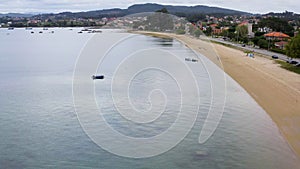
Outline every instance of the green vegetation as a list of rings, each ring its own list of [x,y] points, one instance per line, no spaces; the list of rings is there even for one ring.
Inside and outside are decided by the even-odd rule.
[[[296,67],[296,66],[285,62],[280,60],[276,60],[276,63],[280,64],[281,67],[290,71],[294,72],[298,74],[300,74],[300,67]]]
[[[284,50],[276,48],[274,48],[270,49],[270,50],[277,53],[284,54],[285,55],[286,54],[286,50]]]
[[[269,18],[260,19],[262,20],[258,23],[258,27],[262,27],[260,28],[266,27],[270,28],[274,31],[281,32],[283,32],[291,36],[293,36],[293,34],[294,28],[285,20],[278,18],[273,17],[269,17]]]
[[[200,35],[204,33],[197,27],[193,25],[190,25],[189,29],[190,35],[194,36],[198,38],[199,38]]]
[[[292,15],[293,13],[286,12],[282,14],[278,13],[280,14],[270,13],[271,17],[266,16],[266,18],[258,17],[258,23],[255,23],[249,19],[244,22],[252,24],[252,30],[254,34],[253,38],[251,33],[249,34],[247,25],[240,26],[238,23],[231,23],[232,17],[223,18],[222,21],[217,23],[218,25],[216,28],[219,26],[224,29],[221,33],[216,35],[225,37],[224,39],[232,41],[239,43],[249,44],[253,46],[255,45],[261,48],[266,49],[273,51],[277,53],[285,54],[285,49],[279,49],[275,47],[275,43],[281,41],[286,41],[289,39],[272,39],[268,40],[264,35],[267,33],[275,31],[276,32],[281,32],[286,34],[292,37],[296,31],[293,26],[299,26],[300,22],[296,20],[289,20],[289,18],[295,19]],[[206,28],[205,34],[209,36],[213,34],[214,31],[210,30],[211,29]],[[296,49],[300,47],[294,44],[292,48]],[[295,55],[299,55],[300,53],[298,53],[294,50]],[[278,18],[277,15],[283,16]],[[286,19],[285,16],[290,16]]]
[[[210,36],[211,35],[213,30],[212,29],[211,27],[208,27],[204,32],[206,36]]]
[[[264,39],[259,39],[257,43],[257,45],[261,48],[267,49],[269,44],[268,45],[268,41]]]
[[[300,58],[300,35],[299,33],[296,37],[292,38],[292,39],[288,44],[286,47],[286,55],[292,58]]]
[[[243,25],[244,26],[237,26],[236,29],[237,37],[237,41],[239,41],[239,37],[242,41],[246,41],[244,40],[249,38],[247,38],[248,33],[248,29],[247,26]]]
[[[200,20],[201,20],[205,19],[205,15],[200,13],[201,14],[195,14],[197,13],[193,14],[190,14],[186,16],[185,16],[188,21],[194,23]]]
[[[169,13],[167,9],[166,8],[162,8],[162,9],[155,11],[158,12],[164,13],[168,14]]]
[[[194,31],[194,35],[195,37],[199,37],[201,34],[201,30],[200,29],[196,29],[198,30]]]
[[[182,29],[177,29],[176,32],[176,34],[182,34],[180,35],[187,33]]]
[[[241,49],[237,47],[230,44],[220,42],[216,41],[210,41],[210,42],[221,45],[232,48],[236,49],[240,49],[239,50]],[[245,51],[245,53],[246,53],[246,52]]]

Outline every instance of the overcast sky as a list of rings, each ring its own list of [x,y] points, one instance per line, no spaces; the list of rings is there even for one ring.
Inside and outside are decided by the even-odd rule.
[[[136,0],[0,0],[0,13],[17,12],[23,13],[34,12],[40,12],[45,13],[54,12],[54,13],[66,11],[75,11],[73,12],[113,8],[126,8],[132,4],[151,3],[155,3],[177,5],[186,5],[190,6],[199,5],[204,5],[221,7],[255,13],[266,13],[271,11],[278,12],[282,12],[286,10],[298,13],[300,13],[300,0],[235,0],[156,0],[152,1]]]

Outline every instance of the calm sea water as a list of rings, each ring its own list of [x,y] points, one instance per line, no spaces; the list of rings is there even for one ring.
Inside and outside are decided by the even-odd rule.
[[[216,131],[210,139],[204,144],[199,144],[198,139],[201,129],[208,114],[211,98],[211,87],[205,65],[213,69],[219,69],[204,57],[200,55],[198,63],[188,63],[197,78],[200,87],[201,99],[199,113],[195,125],[184,140],[171,150],[158,156],[142,159],[134,159],[117,156],[104,150],[92,141],[83,130],[77,118],[73,103],[72,92],[72,86],[73,72],[77,58],[85,45],[93,35],[88,33],[78,34],[79,29],[68,29],[54,28],[39,34],[36,28],[34,35],[24,29],[16,29],[12,31],[5,29],[0,29],[0,141],[0,168],[213,168],[241,168],[245,169],[262,168],[266,169],[299,168],[299,160],[292,151],[266,112],[234,81],[227,76],[227,97],[223,117]],[[138,49],[157,48],[165,49],[183,58],[194,57],[194,53],[180,43],[174,40],[165,40],[139,35],[135,35],[120,43],[108,53],[97,71],[107,76],[106,80],[95,82],[96,99],[107,121],[112,127],[125,135],[136,137],[152,137],[166,130],[174,121],[179,108],[180,94],[175,80],[165,73],[154,69],[137,75],[128,89],[132,103],[140,110],[147,110],[151,105],[147,99],[149,92],[155,88],[163,90],[169,98],[164,115],[154,123],[140,125],[132,124],[121,116],[112,102],[110,86],[115,71],[124,57]],[[117,32],[106,29],[103,34],[107,37]],[[87,107],[83,107],[88,111],[94,111]],[[54,34],[48,33],[54,29]],[[108,140],[113,143],[118,140]]]

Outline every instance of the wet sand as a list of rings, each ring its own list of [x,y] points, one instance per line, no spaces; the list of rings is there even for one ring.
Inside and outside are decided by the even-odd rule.
[[[255,58],[247,57],[245,53],[242,51],[224,46],[219,44],[214,44],[202,39],[195,38],[184,35],[180,35],[165,33],[141,32],[135,32],[138,33],[161,37],[170,37],[175,38],[195,51],[204,55],[221,68],[244,88],[256,101],[269,115],[277,125],[280,131],[296,154],[300,157],[300,75],[289,71],[282,68],[271,59],[264,57],[255,55]]]

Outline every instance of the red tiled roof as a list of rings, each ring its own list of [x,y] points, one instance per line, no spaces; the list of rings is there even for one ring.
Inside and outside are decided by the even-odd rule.
[[[248,24],[249,23],[245,21],[241,23],[237,26],[243,26]]]
[[[211,24],[210,27],[215,27],[219,25],[216,24]]]
[[[270,32],[272,33],[268,33],[263,36],[268,37],[284,38],[289,38],[290,36],[280,32]]]
[[[289,43],[285,41],[279,41],[281,42],[276,42],[275,45],[280,46],[284,46]]]

